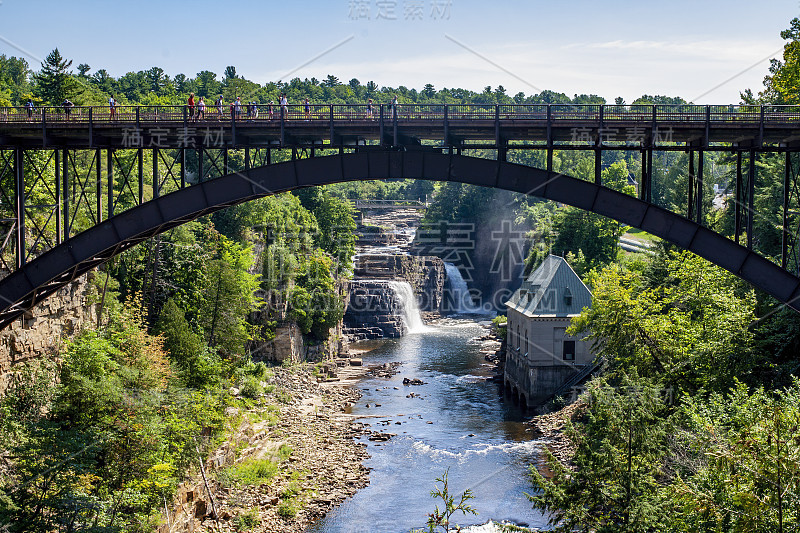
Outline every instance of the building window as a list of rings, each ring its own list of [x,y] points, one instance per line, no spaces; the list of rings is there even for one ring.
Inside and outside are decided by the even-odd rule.
[[[574,361],[575,359],[576,349],[576,345],[574,340],[563,340],[563,360]]]
[[[565,334],[566,328],[561,328],[557,327],[553,329],[553,349],[551,353],[554,358],[560,353],[563,353],[563,341]]]
[[[527,358],[529,354],[529,349],[528,336],[528,332],[526,328],[525,335],[525,345],[526,349],[525,356]]]

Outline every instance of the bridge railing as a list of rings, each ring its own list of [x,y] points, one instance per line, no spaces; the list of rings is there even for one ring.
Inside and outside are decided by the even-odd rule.
[[[618,105],[605,105],[603,108],[603,117],[604,121],[627,121],[642,122],[653,121],[654,105]]]
[[[396,110],[389,104],[372,103],[371,114],[367,104],[308,104],[290,104],[283,107],[278,104],[251,104],[243,101],[237,111],[233,103],[223,103],[220,111],[214,102],[205,102],[205,119],[265,121],[275,120],[321,122],[370,120],[382,116],[387,122],[395,119],[399,121],[423,120],[442,121],[446,115],[451,121],[474,120],[549,120],[553,122],[579,122],[612,123],[616,121],[639,122],[657,121],[686,123],[777,124],[793,124],[800,121],[800,106],[714,105],[680,104],[676,105],[552,104],[399,104]],[[192,111],[185,105],[149,106],[104,105],[100,106],[84,106],[5,107],[0,108],[0,123],[95,123],[99,124],[111,122],[132,123],[178,122],[195,120],[198,108],[196,104]]]
[[[800,107],[796,106],[763,106],[764,112],[764,119],[766,123],[776,123],[795,122],[800,121]]]

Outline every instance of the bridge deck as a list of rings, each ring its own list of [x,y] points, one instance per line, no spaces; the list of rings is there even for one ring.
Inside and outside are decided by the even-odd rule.
[[[198,119],[184,106],[154,107],[150,106],[116,107],[113,118],[108,107],[72,108],[68,114],[59,106],[30,111],[23,108],[0,108],[0,147],[40,147],[105,148],[222,146],[229,147],[344,146],[370,142],[397,145],[432,141],[460,147],[498,147],[520,148],[522,142],[556,146],[560,149],[628,149],[649,146],[675,147],[675,143],[688,143],[713,149],[717,145],[758,146],[762,144],[800,145],[800,106],[540,106],[518,105],[476,106],[403,106],[394,114],[389,106],[375,106],[369,115],[365,106],[315,106],[307,115],[300,106],[288,106],[285,112],[275,105],[270,118],[269,106],[258,106],[258,112],[243,110],[239,116],[207,107],[204,119]]]

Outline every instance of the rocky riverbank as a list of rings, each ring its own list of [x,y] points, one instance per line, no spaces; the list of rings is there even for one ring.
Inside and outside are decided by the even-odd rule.
[[[346,410],[361,394],[349,386],[368,368],[351,366],[342,367],[338,373],[339,381],[318,382],[313,365],[303,364],[285,368],[271,368],[271,376],[262,383],[263,391],[257,398],[244,398],[238,390],[232,389],[233,404],[225,410],[227,437],[210,455],[204,466],[208,489],[200,477],[182,485],[167,524],[160,531],[165,533],[206,531],[210,532],[299,533],[369,482],[369,472],[361,463],[368,456],[364,444],[356,441],[358,437],[371,433],[363,424],[355,423]]]
[[[539,415],[526,423],[531,426],[530,430],[533,436],[544,441],[544,446],[564,465],[571,467],[576,445],[565,435],[564,430],[568,421],[575,421],[584,415],[587,405],[579,400],[555,412]]]

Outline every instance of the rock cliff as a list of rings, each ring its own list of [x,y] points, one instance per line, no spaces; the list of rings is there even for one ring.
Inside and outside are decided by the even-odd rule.
[[[0,332],[0,392],[6,388],[16,365],[34,359],[55,354],[64,341],[80,331],[84,324],[95,324],[97,319],[97,305],[88,303],[89,287],[88,278],[94,276],[94,272],[89,272],[56,292],[10,326]]]

